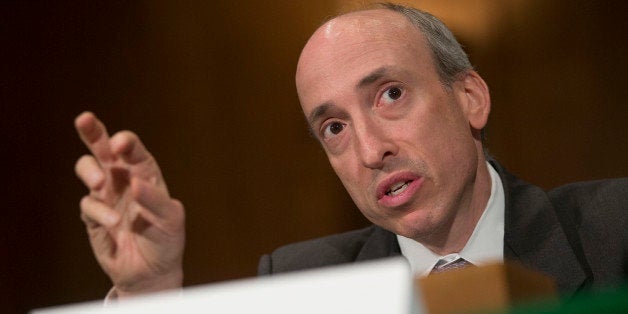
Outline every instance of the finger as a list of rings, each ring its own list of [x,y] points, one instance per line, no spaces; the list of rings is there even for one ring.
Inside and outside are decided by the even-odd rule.
[[[81,218],[89,228],[101,226],[108,228],[115,226],[120,220],[120,215],[114,210],[102,202],[91,196],[84,196],[80,202],[81,214]]]
[[[75,171],[80,180],[92,191],[100,189],[104,185],[105,179],[105,175],[100,166],[94,157],[90,155],[84,155],[79,159],[75,165]]]
[[[156,186],[140,179],[134,178],[131,182],[131,186],[134,199],[141,205],[151,211],[157,217],[167,220],[176,215],[180,215],[183,210],[183,207],[180,202],[172,200],[165,189]]]
[[[151,154],[145,147],[137,135],[130,131],[121,131],[114,135],[110,141],[113,153],[129,165],[128,169],[132,176],[137,176],[141,179],[156,184],[160,187],[165,188],[165,183],[162,178],[161,171],[156,161]]]
[[[145,147],[137,135],[130,131],[122,131],[115,134],[111,139],[111,146],[113,153],[122,157],[125,162],[131,165],[135,165],[154,159],[150,153]]]
[[[84,112],[75,119],[75,126],[82,140],[95,157],[98,160],[102,162],[110,161],[113,157],[109,144],[109,136],[103,123],[95,117],[97,116],[90,112]]]

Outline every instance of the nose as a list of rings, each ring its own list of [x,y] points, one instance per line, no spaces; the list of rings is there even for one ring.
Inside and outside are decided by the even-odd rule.
[[[373,169],[380,169],[382,168],[387,157],[396,155],[398,151],[398,147],[388,134],[384,126],[380,125],[377,121],[367,120],[355,126],[355,139],[354,143],[356,152],[360,160],[365,167]]]

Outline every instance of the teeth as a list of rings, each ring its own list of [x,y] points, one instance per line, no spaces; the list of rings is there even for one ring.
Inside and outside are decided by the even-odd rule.
[[[394,196],[399,194],[405,190],[408,186],[408,184],[412,181],[407,181],[405,182],[401,182],[397,183],[390,188],[390,189],[386,194],[390,196]]]

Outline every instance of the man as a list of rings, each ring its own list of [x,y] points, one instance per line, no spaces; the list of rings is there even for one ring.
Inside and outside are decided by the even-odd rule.
[[[384,5],[379,8],[354,12],[329,20],[314,33],[303,50],[297,67],[296,82],[301,105],[312,132],[321,143],[332,166],[359,209],[375,225],[365,229],[283,247],[261,259],[258,273],[265,274],[338,264],[402,254],[408,259],[415,273],[424,275],[443,264],[481,264],[494,261],[515,260],[554,277],[561,291],[569,293],[592,284],[608,284],[621,278],[621,245],[626,224],[625,207],[621,203],[626,194],[628,182],[621,180],[572,185],[547,193],[510,175],[495,160],[485,158],[481,135],[490,113],[490,97],[486,84],[472,68],[465,53],[444,25],[429,14],[397,5]],[[184,210],[180,202],[171,198],[156,162],[133,133],[124,131],[109,137],[103,124],[90,112],[76,118],[77,131],[92,153],[77,160],[76,172],[91,192],[81,202],[81,212],[97,259],[114,284],[112,295],[123,297],[181,286],[183,273],[181,263],[184,241]]]

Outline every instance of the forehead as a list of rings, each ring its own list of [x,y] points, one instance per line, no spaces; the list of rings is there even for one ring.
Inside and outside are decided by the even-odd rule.
[[[388,10],[371,10],[351,13],[334,19],[321,26],[312,36],[303,50],[297,67],[296,82],[301,103],[306,114],[318,103],[328,101],[342,91],[346,92],[374,71],[382,67],[401,68],[411,71],[419,71],[434,70],[431,56],[422,33],[401,14]]]
[[[369,37],[377,37],[382,33],[391,31],[401,33],[411,30],[413,27],[406,17],[397,12],[381,9],[379,10],[370,10],[354,12],[337,17],[329,21],[319,28],[316,33],[312,36],[313,40],[318,34],[328,40],[332,40],[340,38],[346,35],[352,36],[363,34]]]

